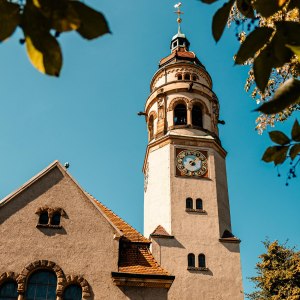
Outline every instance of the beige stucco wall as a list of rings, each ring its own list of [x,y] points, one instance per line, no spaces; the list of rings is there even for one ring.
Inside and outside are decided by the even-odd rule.
[[[118,272],[118,241],[114,239],[115,230],[72,180],[69,176],[56,167],[54,169],[2,207],[0,207],[0,275],[5,272],[14,272],[19,274],[27,264],[40,260],[46,260],[53,261],[61,267],[65,275],[81,275],[88,281],[92,290],[92,299],[96,300],[103,299],[149,299],[150,290],[146,288],[135,289],[136,298],[134,292],[126,293],[112,283],[111,271]],[[38,221],[37,209],[45,206],[63,208],[67,215],[61,218],[62,229],[36,228]],[[165,291],[162,295],[159,299],[165,299]],[[139,295],[148,295],[148,297]]]
[[[225,244],[220,242],[220,228],[231,230],[226,177],[225,160],[218,152],[206,146],[199,146],[195,147],[177,144],[168,144],[149,151],[148,159],[152,166],[149,170],[149,177],[154,178],[161,183],[150,186],[145,194],[145,233],[146,237],[158,225],[162,225],[170,234],[174,235],[175,239],[165,239],[161,238],[153,240],[152,250],[155,257],[161,265],[173,274],[176,278],[169,292],[168,299],[197,299],[213,300],[217,299],[230,300],[243,300],[239,248],[239,244]],[[182,177],[176,177],[175,154],[175,147],[208,151],[208,178],[202,178],[198,179]],[[205,254],[208,271],[187,271],[187,257],[189,253],[195,253],[197,265],[197,256],[201,253]],[[203,208],[207,214],[192,213],[185,210],[186,200],[189,196],[194,199],[194,208],[196,198],[201,198],[203,202]],[[170,191],[167,195],[165,191],[168,184],[170,185]],[[171,224],[169,224],[169,214],[171,214]],[[146,205],[151,202],[153,206]]]

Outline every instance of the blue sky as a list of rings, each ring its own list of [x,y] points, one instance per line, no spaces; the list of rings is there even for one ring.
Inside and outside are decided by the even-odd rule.
[[[142,167],[147,140],[146,126],[143,118],[135,114],[142,110],[149,91],[149,84],[161,58],[169,54],[169,43],[177,28],[173,5],[177,2],[171,0],[133,1],[102,0],[87,2],[105,14],[109,22],[112,34],[91,42],[86,42],[75,33],[63,34],[59,39],[64,53],[64,66],[59,79],[42,75],[31,66],[26,56],[25,47],[19,44],[20,32],[16,33],[13,38],[0,45],[0,71],[1,93],[0,128],[1,143],[0,154],[0,193],[1,199],[56,159],[70,162],[70,172],[84,188],[139,230],[143,232],[143,180]],[[233,29],[228,30],[217,45],[211,36],[211,21],[213,13],[221,3],[209,6],[193,0],[184,2],[182,28],[191,43],[191,48],[206,67],[213,79],[215,92],[218,96],[221,107],[221,117],[227,124],[220,127],[220,135],[224,148],[228,151],[227,168],[233,232],[242,240],[241,247],[242,268],[246,293],[251,290],[251,285],[246,278],[255,274],[254,268],[258,255],[264,250],[261,242],[267,237],[284,241],[288,239],[290,245],[300,246],[299,223],[299,177],[292,180],[289,188],[285,186],[286,167],[281,168],[283,175],[279,178],[274,167],[261,161],[262,152],[270,144],[267,134],[260,136],[254,131],[256,114],[250,111],[257,106],[243,90],[248,67],[234,67],[232,58],[238,48]],[[279,128],[290,128],[290,123]]]

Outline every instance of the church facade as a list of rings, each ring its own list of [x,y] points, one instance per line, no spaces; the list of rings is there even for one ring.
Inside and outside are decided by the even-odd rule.
[[[219,113],[219,102],[212,89],[212,79],[195,54],[189,50],[189,42],[179,29],[178,34],[173,37],[171,44],[171,54],[160,61],[159,67],[150,84],[151,91],[142,114],[146,119],[149,140],[146,152],[143,170],[145,178],[144,191],[144,236],[85,191],[57,160],[14,192],[0,201],[0,300],[75,300],[86,299],[90,300],[111,299],[179,300],[183,299],[208,300],[243,300],[239,245],[240,240],[232,234],[225,162],[226,153],[221,144],[218,133]]]

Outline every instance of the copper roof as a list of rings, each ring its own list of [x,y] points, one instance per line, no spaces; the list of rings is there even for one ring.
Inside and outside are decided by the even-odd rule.
[[[171,53],[171,54],[164,58],[160,60],[159,65],[160,66],[161,66],[176,59],[182,60],[186,60],[195,62],[198,64],[202,65],[196,56],[194,52],[183,50],[176,50]]]
[[[124,235],[122,236],[128,240],[128,241],[138,243],[150,243],[150,240],[146,238],[135,229],[127,223],[117,215],[93,197],[94,196],[89,195],[93,201],[109,219]]]

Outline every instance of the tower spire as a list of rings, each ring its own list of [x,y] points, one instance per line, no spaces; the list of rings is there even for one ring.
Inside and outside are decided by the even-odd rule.
[[[180,2],[174,5],[174,7],[178,10],[174,12],[176,13],[178,17],[177,16],[178,30],[178,34],[181,34],[181,21],[182,23],[181,15],[184,14],[181,10],[180,8],[182,5],[182,3]]]

